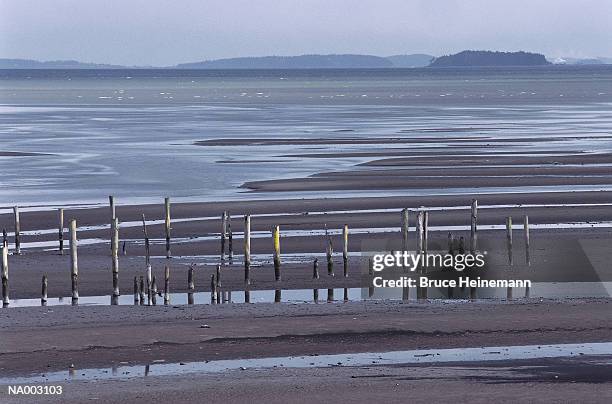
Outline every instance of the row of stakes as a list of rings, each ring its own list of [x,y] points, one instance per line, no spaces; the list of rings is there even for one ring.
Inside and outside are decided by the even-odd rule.
[[[134,303],[144,305],[146,293],[146,305],[156,305],[157,295],[161,296],[157,289],[156,277],[152,275],[150,256],[150,242],[148,234],[145,215],[143,213],[142,218],[145,252],[146,276],[134,277]],[[114,196],[109,196],[111,215],[111,267],[113,287],[110,304],[116,305],[120,296],[119,285],[119,222],[116,216]],[[73,218],[69,223],[69,231],[71,290],[72,304],[77,305],[79,300],[78,279],[77,223]],[[251,263],[251,218],[248,213],[244,218],[244,264],[245,302],[250,302],[249,287],[251,283],[250,273]],[[428,243],[429,212],[425,210],[418,210],[416,218],[416,252],[427,255]],[[3,236],[1,271],[3,307],[9,307],[8,235],[4,228]],[[227,242],[229,261],[233,256],[233,238],[231,228],[231,218],[226,210],[222,215],[221,248],[221,262],[225,259]],[[277,282],[281,279],[280,228],[277,224],[272,230],[274,275]],[[477,235],[478,203],[475,198],[471,203],[470,252],[474,255],[477,251]],[[211,275],[211,303],[220,303],[226,299],[221,291],[221,266],[217,265],[215,274]],[[165,198],[164,202],[165,218],[164,222],[165,236],[166,258],[171,258],[171,229],[170,198]],[[402,249],[408,251],[409,208],[401,210]],[[20,216],[18,207],[14,207],[14,255],[20,255]],[[343,275],[348,278],[348,224],[342,228],[343,248]],[[448,249],[451,254],[465,252],[463,236],[457,241],[450,231],[448,237]],[[326,255],[328,275],[334,277],[333,246],[326,228],[327,242]],[[507,217],[506,222],[507,246],[509,266],[513,265],[512,243],[512,217]],[[64,253],[64,209],[60,208],[58,212],[59,221],[58,248],[60,254]],[[529,249],[530,245],[528,216],[524,216],[525,257],[527,266],[531,265]],[[194,266],[190,265],[188,272],[188,303],[193,305],[194,281]],[[170,268],[166,264],[164,274],[164,304],[170,304],[169,280]],[[42,278],[41,304],[46,306],[48,281],[46,273]],[[427,299],[427,288],[417,288],[417,299]],[[315,257],[313,265],[313,279],[319,279],[318,261]],[[276,290],[275,301],[280,301],[280,290]],[[508,288],[507,298],[512,298],[512,289]],[[408,300],[408,290],[405,288],[403,297]],[[370,264],[368,273],[372,274],[372,265]],[[529,298],[529,288],[524,294]],[[122,250],[125,255],[125,242]]]

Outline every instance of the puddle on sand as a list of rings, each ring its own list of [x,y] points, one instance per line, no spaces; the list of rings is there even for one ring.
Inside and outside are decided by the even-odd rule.
[[[295,289],[273,290],[253,290],[249,292],[249,303],[288,303],[297,304],[323,302],[356,301],[373,300],[402,300],[402,288],[336,288],[334,289]],[[612,293],[612,282],[553,282],[549,283],[533,283],[528,296],[534,298],[588,298],[610,297]],[[192,294],[193,299],[190,303],[189,293],[170,293],[170,305],[198,304],[211,304],[211,292],[197,292]],[[440,299],[451,301],[470,299],[470,290],[457,288],[453,289],[453,298],[449,299],[447,289],[429,288],[428,297],[433,300]],[[508,291],[504,288],[481,288],[476,291],[476,299],[506,299]],[[111,305],[111,295],[104,296],[81,296],[78,301],[78,305]],[[245,303],[245,291],[224,291],[221,303]],[[41,306],[41,299],[12,299],[8,307],[32,307]],[[72,305],[72,297],[55,297],[47,299],[47,306]],[[134,295],[120,295],[118,301],[118,305],[135,305]],[[513,288],[514,299],[519,299],[525,296],[525,288]],[[158,305],[164,305],[164,297],[159,293],[156,299]],[[416,290],[412,289],[408,300],[415,300]]]
[[[0,384],[12,384],[45,383],[75,380],[91,380],[129,378],[152,376],[166,376],[202,373],[216,373],[235,370],[283,368],[306,368],[350,366],[394,365],[431,363],[499,361],[586,356],[604,355],[608,357],[612,355],[612,342],[597,343],[544,345],[487,347],[417,350],[326,355],[278,357],[178,363],[162,363],[158,361],[145,365],[114,365],[108,368],[99,368],[81,369],[71,368],[65,371],[51,372],[44,374],[34,374],[27,376],[0,378]]]

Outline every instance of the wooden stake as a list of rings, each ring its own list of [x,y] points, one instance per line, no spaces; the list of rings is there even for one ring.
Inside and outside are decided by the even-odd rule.
[[[216,271],[216,289],[215,287],[216,293],[217,303],[220,304],[222,299],[221,292],[221,285],[222,287],[221,280],[221,266],[217,264]]]
[[[506,230],[507,246],[508,262],[511,267],[513,264],[513,259],[512,246],[513,242],[512,233],[512,217],[507,217],[506,220]]]
[[[407,208],[403,208],[401,212],[401,222],[402,244],[402,250],[404,251],[408,251],[408,245],[409,223],[409,212]]]
[[[46,306],[47,304],[47,299],[48,295],[47,291],[48,285],[47,275],[43,274],[42,278],[41,297],[41,306]]]
[[[78,304],[79,295],[78,290],[78,270],[77,239],[77,227],[76,220],[72,219],[70,222],[70,246],[71,268],[71,278],[72,300],[72,304],[74,305]]]
[[[247,289],[245,289],[244,294],[244,299],[245,303],[250,303],[250,292],[247,287]]]
[[[167,259],[171,258],[171,251],[170,242],[171,238],[170,233],[171,228],[170,205],[170,198],[166,197],[164,201],[165,211],[165,224],[166,246],[166,257]]]
[[[274,251],[273,258],[274,264],[275,280],[280,282],[281,278],[281,273],[280,268],[281,264],[280,247],[280,229],[278,225],[273,228],[273,243]]]
[[[188,270],[188,304],[194,304],[194,296],[193,294],[195,289],[194,278],[194,267],[190,266]]]
[[[152,294],[151,292],[152,300],[152,305],[155,306],[157,301],[157,287],[156,278],[154,275],[152,278],[151,288]]]
[[[416,228],[417,240],[417,244],[416,253],[419,254],[423,253],[424,249],[424,213],[423,211],[418,211],[417,216]]]
[[[228,212],[227,219],[227,223],[228,243],[228,258],[231,265],[233,258],[233,236],[231,226],[231,216]]]
[[[13,207],[14,217],[14,230],[15,250],[15,254],[18,255],[20,254],[20,218],[19,209],[17,206]]]
[[[348,226],[346,223],[343,228],[343,269],[344,277],[348,277]]]
[[[169,281],[170,273],[170,269],[168,265],[165,265],[164,276],[164,305],[169,305],[170,303],[170,290]]]
[[[524,227],[525,249],[525,257],[527,266],[530,266],[531,263],[530,258],[530,238],[529,223],[529,219],[527,215],[525,215],[524,218]]]
[[[313,299],[314,303],[318,303],[319,297],[319,290],[317,289],[313,289]]]
[[[139,303],[139,287],[138,280],[137,276],[134,276],[133,285],[134,301],[134,305],[138,305]]]
[[[145,251],[145,263],[147,267],[150,266],[150,243],[148,235],[146,223],[146,219],[144,214],[142,214],[143,233],[144,237]]]
[[[454,237],[452,233],[450,232],[448,232],[448,253],[452,255],[454,255]]]
[[[112,273],[113,291],[112,295],[114,298],[118,298],[120,294],[119,289],[119,267],[118,258],[119,238],[119,234],[118,227],[119,229],[118,219],[114,218],[111,226],[112,230],[111,235],[111,245],[112,267]]]
[[[211,275],[210,292],[211,300],[211,304],[215,304],[216,303],[216,299],[215,294],[216,296],[216,290],[215,275],[213,274]]]
[[[332,288],[328,288],[327,299],[328,302],[333,302],[334,300],[334,289]]]
[[[333,257],[333,247],[331,239],[332,238],[328,236],[328,243],[326,251],[327,266],[328,272],[328,276],[334,277],[335,276],[334,272]]]
[[[7,232],[5,228],[3,228],[3,243],[2,245],[7,247],[8,249],[8,239]]]
[[[115,201],[114,196],[109,196],[109,200],[110,214],[111,224],[116,217]]]
[[[226,240],[227,224],[227,220],[228,214],[225,210],[222,214],[221,219],[222,223],[221,224],[221,260],[222,262],[225,258],[225,248]]]
[[[145,284],[144,277],[142,276],[140,276],[139,289],[139,297],[140,305],[144,305],[145,303]]]
[[[428,251],[428,230],[429,216],[429,212],[424,210],[423,215],[423,251],[426,255]]]
[[[319,279],[318,263],[318,259],[316,258],[315,257],[313,264],[313,279]]]
[[[251,258],[250,251],[251,247],[250,242],[251,229],[251,225],[250,214],[246,214],[244,220],[244,271],[245,284],[248,285],[250,284],[250,272]]]
[[[2,289],[3,303],[3,307],[8,307],[10,303],[9,294],[9,286],[8,257],[8,247],[3,245],[2,250],[2,256],[1,275]]]
[[[281,289],[276,289],[275,292],[274,302],[276,303],[280,303],[281,301]]]
[[[64,241],[64,210],[65,209],[62,208],[58,209],[58,237],[59,245],[58,249],[60,255],[63,255]]]
[[[343,295],[343,299],[345,302],[349,301],[348,290],[348,288],[344,288],[343,293],[344,291]]]
[[[477,229],[478,207],[478,203],[476,199],[473,199],[471,206],[471,221],[470,244],[470,253],[475,254],[477,250]]]

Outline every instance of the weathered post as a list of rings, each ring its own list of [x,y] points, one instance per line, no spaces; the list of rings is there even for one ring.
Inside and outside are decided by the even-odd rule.
[[[20,254],[20,218],[19,209],[17,206],[13,207],[14,217],[14,230],[15,250],[15,254],[18,255]]]
[[[454,255],[454,237],[452,233],[450,232],[448,232],[448,253],[452,255]]]
[[[318,263],[318,259],[316,258],[315,257],[313,264],[313,279],[319,279]]]
[[[170,269],[168,265],[165,265],[164,276],[164,305],[166,305],[170,304],[170,288],[169,283]]]
[[[511,268],[513,264],[513,254],[512,250],[513,246],[512,229],[512,217],[506,217],[506,233],[507,243],[508,263]],[[508,286],[507,291],[507,298],[508,300],[512,299],[512,288]]]
[[[216,271],[216,283],[215,288],[216,294],[217,304],[221,304],[222,297],[221,294],[221,285],[222,287],[221,280],[221,266],[217,264]]]
[[[171,258],[171,251],[170,242],[171,238],[170,233],[171,228],[170,205],[170,198],[166,197],[164,201],[165,213],[165,224],[166,246],[166,257],[167,259]]]
[[[8,237],[7,232],[5,228],[3,228],[3,243],[2,245],[7,247],[8,249]]]
[[[417,242],[416,254],[418,255],[423,254],[424,244],[424,211],[418,211],[417,216],[416,226]],[[417,299],[422,299],[423,292],[419,282],[417,279],[417,289],[416,291]],[[419,275],[419,279],[424,266],[420,266],[422,267],[416,269],[416,271]]]
[[[145,284],[144,277],[142,276],[140,276],[139,283],[139,297],[140,305],[144,305],[145,303]]]
[[[402,250],[404,251],[408,251],[408,245],[409,223],[409,212],[407,208],[403,208],[401,212],[401,222],[402,244]]]
[[[327,266],[328,272],[328,276],[334,277],[335,276],[334,272],[333,263],[333,247],[332,242],[330,237],[328,237],[328,243],[326,251]]]
[[[138,305],[139,303],[139,287],[138,280],[137,276],[134,276],[133,285],[134,303],[134,305]]]
[[[343,228],[343,269],[344,277],[348,277],[348,226],[346,223]]]
[[[60,255],[63,255],[64,235],[64,209],[59,207],[58,212],[58,237],[59,245],[58,249]]]
[[[221,261],[224,261],[225,257],[226,231],[227,233],[227,219],[228,215],[227,211],[223,211],[221,218]]]
[[[72,219],[70,222],[70,245],[71,267],[71,278],[72,300],[72,305],[77,305],[79,297],[78,288],[78,267],[77,244],[77,227],[76,220]]]
[[[113,195],[109,196],[109,202],[110,214],[111,224],[116,217],[115,200]]]
[[[328,288],[327,299],[328,302],[333,302],[334,300],[334,289],[332,288]]]
[[[315,288],[314,290],[313,288],[313,299],[314,303],[318,303],[319,297],[319,290]]]
[[[273,228],[273,242],[274,252],[273,257],[274,265],[275,279],[277,282],[281,280],[281,273],[280,268],[281,264],[280,249],[280,229],[278,225]]]
[[[1,277],[2,287],[3,303],[3,307],[8,307],[10,303],[9,294],[9,288],[8,257],[8,247],[3,245],[2,250],[2,258]]]
[[[348,288],[344,288],[343,293],[344,291],[343,295],[343,299],[345,302],[349,301]]]
[[[274,302],[276,303],[280,303],[281,301],[281,289],[276,289],[275,292]]]
[[[429,216],[429,212],[427,211],[423,211],[423,227],[422,225],[423,233],[423,253],[427,255],[428,249],[428,230]]]
[[[251,225],[250,214],[246,214],[244,220],[244,270],[245,284],[248,285],[250,284],[250,269],[251,261],[250,250],[251,246],[250,245]]]
[[[188,270],[188,304],[191,304],[190,305],[194,304],[194,292],[195,288],[194,279],[194,268],[191,264]]]
[[[529,219],[527,215],[525,215],[524,218],[524,228],[525,250],[525,257],[527,266],[530,266],[531,263],[530,258],[530,240],[529,223]]]
[[[476,199],[473,199],[471,206],[471,220],[470,243],[470,252],[474,255],[477,250],[477,229],[478,207],[478,203]]]
[[[246,303],[250,303],[250,290],[246,287],[244,293],[244,302]]]
[[[147,305],[151,305],[152,301],[152,270],[151,265],[148,265],[146,271],[146,281],[147,301]]]
[[[153,306],[155,306],[157,301],[157,288],[156,277],[154,276],[152,277],[151,290],[151,295],[152,299],[151,301]]]
[[[233,257],[233,235],[231,227],[231,216],[228,212],[227,219],[227,224],[228,244],[228,259],[230,264],[232,263]]]
[[[529,268],[531,264],[530,257],[530,244],[529,223],[529,219],[527,215],[525,215],[524,218],[524,227],[525,249],[525,254],[526,264]],[[530,287],[528,283],[525,289],[525,298],[529,298],[530,296]]]
[[[210,288],[211,304],[215,304],[216,303],[216,299],[215,294],[216,296],[216,289],[215,276],[213,273],[211,276]]]
[[[47,275],[43,274],[42,278],[41,293],[41,306],[46,306],[47,304],[47,299],[48,295],[47,291],[48,287],[48,282]]]
[[[118,219],[114,218],[111,225],[112,229],[111,249],[112,263],[112,278],[113,286],[112,301],[111,299],[112,304],[118,304],[118,299],[120,294],[119,289],[119,269],[118,258],[119,238],[119,234],[118,227],[119,229]]]
[[[150,266],[150,243],[148,235],[146,223],[146,219],[144,214],[142,214],[143,233],[144,237],[145,251],[145,262],[147,267]]]

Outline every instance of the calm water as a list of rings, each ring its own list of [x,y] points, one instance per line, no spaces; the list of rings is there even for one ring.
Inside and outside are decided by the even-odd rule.
[[[103,202],[110,193],[127,200],[156,200],[165,194],[181,199],[251,198],[237,187],[248,180],[303,176],[322,171],[342,169],[367,160],[363,158],[314,159],[282,157],[288,154],[328,151],[372,151],[373,145],[235,146],[194,147],[194,141],[221,138],[271,138],[408,137],[439,136],[442,142],[448,136],[525,138],[518,142],[500,143],[504,149],[524,153],[540,150],[587,151],[612,150],[609,140],[593,139],[591,135],[612,133],[612,67],[554,67],[546,68],[488,70],[460,69],[272,71],[184,71],[180,70],[0,71],[0,152],[41,153],[45,155],[0,157],[0,204]],[[571,141],[532,144],[530,138],[551,135],[569,136]],[[423,147],[419,143],[379,146],[382,151],[397,147]]]

